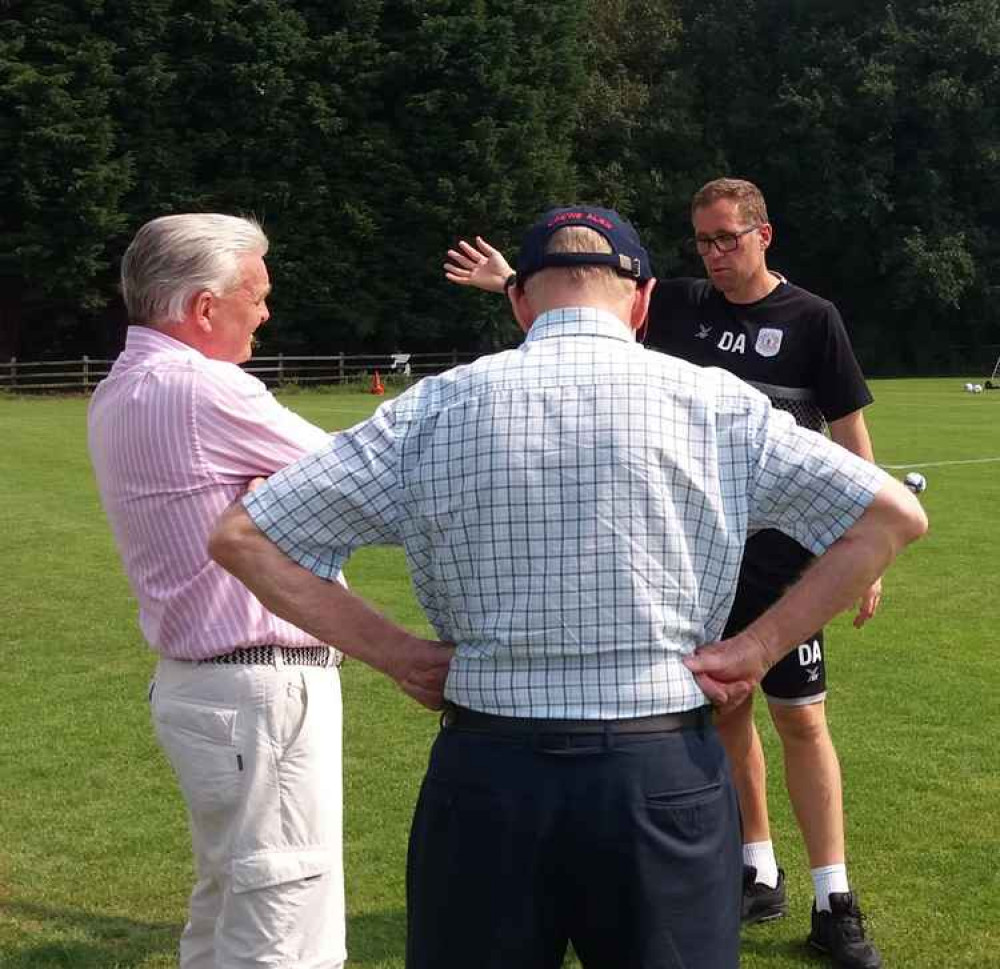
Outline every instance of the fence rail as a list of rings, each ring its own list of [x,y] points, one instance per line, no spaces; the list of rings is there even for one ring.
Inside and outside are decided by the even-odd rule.
[[[407,353],[352,355],[342,353],[324,356],[280,355],[254,358],[243,367],[270,387],[336,385],[369,381],[377,370],[383,379],[396,377],[413,380],[473,360],[476,354],[460,353],[456,350],[449,353]],[[85,356],[80,360],[22,361],[13,356],[9,361],[0,361],[0,389],[19,393],[50,392],[88,393],[109,373],[114,361]]]

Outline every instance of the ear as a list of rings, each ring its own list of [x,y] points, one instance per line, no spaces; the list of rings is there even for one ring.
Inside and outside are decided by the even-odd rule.
[[[524,289],[520,285],[515,283],[506,290],[513,314],[522,332],[527,333],[538,314],[534,311],[529,297]]]
[[[641,330],[647,319],[651,297],[656,284],[656,279],[651,279],[637,287],[632,302],[629,322],[632,329],[637,332]]]
[[[191,307],[191,315],[197,328],[206,334],[212,332],[211,317],[213,295],[210,291],[205,290],[198,293],[194,298]]]
[[[770,223],[763,223],[759,229],[759,236],[761,244],[761,248],[765,250],[769,247],[773,238],[773,229]]]

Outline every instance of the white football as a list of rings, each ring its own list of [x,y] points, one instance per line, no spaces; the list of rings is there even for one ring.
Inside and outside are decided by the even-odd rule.
[[[926,490],[927,484],[926,478],[921,474],[917,472],[911,472],[905,475],[903,483],[913,494],[918,494]]]
[[[972,393],[974,385],[970,382],[964,383],[964,391]]]
[[[973,393],[979,394],[983,392],[983,385],[977,383],[977,384],[973,385]]]

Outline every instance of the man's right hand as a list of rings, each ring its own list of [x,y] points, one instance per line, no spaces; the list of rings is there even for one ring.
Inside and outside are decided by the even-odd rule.
[[[336,581],[319,577],[290,559],[257,527],[241,503],[235,503],[222,515],[209,541],[208,554],[249,588],[266,608],[324,642],[334,644],[347,655],[364,662],[391,678],[405,693],[426,707],[438,710],[443,704],[443,689],[454,648],[450,645],[419,638],[375,610],[371,605]]]
[[[438,711],[443,705],[443,692],[451,661],[455,651],[453,645],[439,641],[422,639],[411,635],[403,636],[393,650],[392,664],[388,672],[403,692],[427,708]]]
[[[491,246],[481,237],[477,235],[474,246],[464,240],[460,240],[457,249],[448,249],[447,256],[450,261],[444,264],[446,279],[459,285],[470,286],[488,291],[500,293],[504,291],[504,283],[513,271],[503,254]]]

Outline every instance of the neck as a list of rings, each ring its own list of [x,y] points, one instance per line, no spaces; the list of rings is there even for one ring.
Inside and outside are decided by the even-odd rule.
[[[574,308],[584,308],[604,311],[618,318],[630,331],[636,328],[630,323],[632,302],[626,299],[609,297],[603,290],[584,290],[580,288],[554,288],[536,293],[534,300],[529,297],[528,317],[522,322],[522,329],[527,332],[536,319],[546,313],[556,310]]]
[[[747,304],[759,301],[768,295],[779,285],[782,280],[777,274],[771,273],[767,268],[763,268],[742,286],[736,290],[724,293],[725,298],[730,302],[737,304]]]
[[[198,351],[207,357],[212,355],[208,352],[208,346],[201,333],[187,321],[171,323],[145,324],[151,329],[161,333]]]

